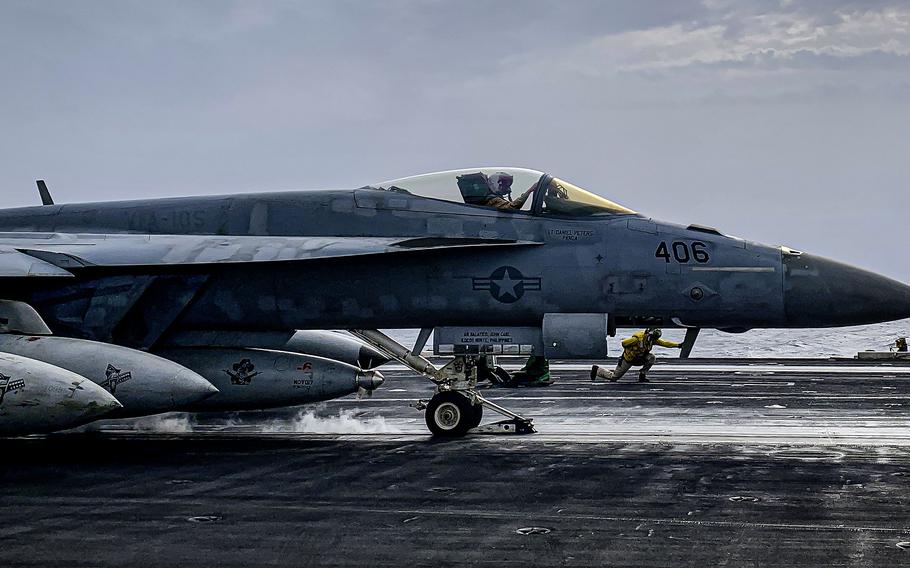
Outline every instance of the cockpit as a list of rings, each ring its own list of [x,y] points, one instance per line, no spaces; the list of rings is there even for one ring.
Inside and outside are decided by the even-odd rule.
[[[565,181],[540,171],[518,168],[485,167],[470,169],[444,171],[413,176],[370,185],[365,188],[407,194],[511,212],[523,211],[531,214],[578,217],[600,215],[628,215],[636,212]]]

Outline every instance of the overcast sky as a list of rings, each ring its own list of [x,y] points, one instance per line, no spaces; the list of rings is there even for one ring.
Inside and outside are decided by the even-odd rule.
[[[306,2],[68,1],[0,0],[0,206],[35,204],[34,178],[46,178],[58,202],[327,187],[350,187],[421,172],[493,163],[543,169],[658,219],[713,225],[734,235],[828,255],[910,281],[908,186],[910,182],[910,4],[899,2],[817,0],[772,2],[723,0],[685,1],[349,1]]]

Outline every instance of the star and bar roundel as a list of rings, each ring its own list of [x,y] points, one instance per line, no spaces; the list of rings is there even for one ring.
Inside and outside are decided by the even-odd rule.
[[[541,291],[541,277],[525,277],[517,268],[510,266],[503,266],[494,270],[489,277],[472,277],[472,290],[477,291],[489,291],[492,297],[502,303],[514,303],[523,297],[527,291]]]

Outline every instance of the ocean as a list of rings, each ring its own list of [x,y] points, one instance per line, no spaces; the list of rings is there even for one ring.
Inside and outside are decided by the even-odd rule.
[[[738,334],[725,333],[714,330],[702,330],[690,356],[694,357],[743,358],[809,358],[852,357],[862,350],[887,351],[893,345],[896,338],[910,336],[910,319],[892,322],[852,327],[817,329],[760,329]],[[408,347],[414,344],[419,330],[383,330]],[[619,329],[616,337],[608,338],[609,354],[613,357],[622,351],[620,341],[634,330]],[[666,339],[681,342],[685,334],[684,330],[668,329],[663,333]],[[655,354],[659,356],[662,351],[673,357],[674,351],[655,348]],[[427,347],[432,349],[432,338]]]

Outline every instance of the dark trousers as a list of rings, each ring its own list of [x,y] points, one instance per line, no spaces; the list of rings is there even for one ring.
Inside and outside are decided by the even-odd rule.
[[[656,361],[656,358],[653,354],[649,353],[644,357],[644,361],[640,363],[638,361],[632,362],[627,361],[624,357],[621,356],[616,367],[612,372],[599,367],[597,371],[597,376],[603,378],[616,380],[620,378],[630,370],[634,366],[641,364],[639,374],[643,378]]]

